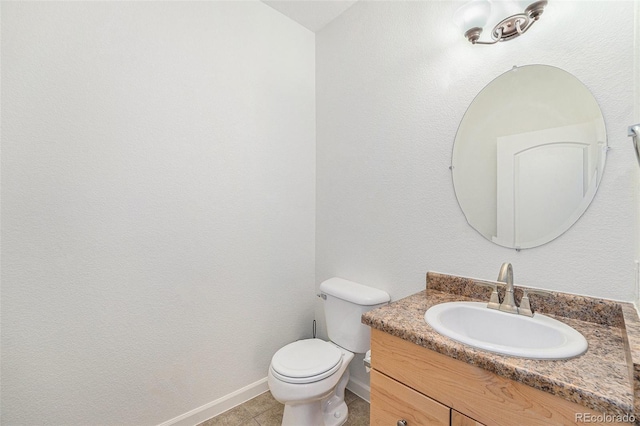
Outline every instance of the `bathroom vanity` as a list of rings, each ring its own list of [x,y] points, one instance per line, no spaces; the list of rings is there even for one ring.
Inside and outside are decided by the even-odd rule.
[[[637,313],[632,305],[599,299],[559,293],[532,298],[532,308],[569,325],[584,335],[589,345],[587,352],[575,358],[555,361],[523,359],[495,354],[462,344],[436,333],[424,320],[424,314],[429,307],[445,302],[460,301],[489,301],[490,291],[474,283],[473,279],[429,272],[427,276],[427,289],[386,306],[364,314],[361,321],[372,327],[371,425],[550,425],[614,423],[627,423],[638,410],[635,396],[640,368],[640,328]],[[516,299],[520,300],[522,289],[516,286]]]

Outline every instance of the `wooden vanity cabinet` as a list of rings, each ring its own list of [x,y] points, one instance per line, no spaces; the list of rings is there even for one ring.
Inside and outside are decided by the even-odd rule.
[[[515,381],[510,380],[483,369],[449,357],[373,328],[371,342],[372,354],[371,387],[371,425],[395,426],[404,424],[398,422],[404,419],[406,426],[427,425],[445,425],[468,426],[561,425],[576,424],[576,413],[589,413],[595,416],[599,413],[580,405]]]
[[[474,420],[455,410],[451,409],[451,419],[450,426],[486,426],[481,423]]]
[[[370,397],[371,405],[370,417],[372,425],[401,426],[399,425],[414,426],[420,425],[439,426],[485,426],[480,423],[410,388],[379,372],[371,370],[371,393]]]
[[[371,380],[370,411],[371,425],[396,425],[404,420],[408,426],[419,425],[433,425],[444,426],[450,424],[450,408],[414,390],[379,372],[371,370]]]

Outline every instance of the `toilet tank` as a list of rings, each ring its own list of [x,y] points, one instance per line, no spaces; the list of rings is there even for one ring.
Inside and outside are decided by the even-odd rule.
[[[389,303],[390,295],[384,291],[343,279],[335,277],[321,283],[320,288],[321,295],[324,300],[324,310],[328,336],[331,341],[343,348],[356,353],[365,353],[370,347],[370,328],[360,322],[363,313]]]

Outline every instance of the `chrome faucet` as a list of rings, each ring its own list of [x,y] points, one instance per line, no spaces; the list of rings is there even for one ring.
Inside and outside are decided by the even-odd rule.
[[[531,307],[530,303],[530,299],[529,294],[547,295],[548,296],[554,294],[549,291],[537,289],[527,289],[523,289],[523,293],[518,310],[520,315],[526,315],[524,316],[534,317],[534,312]]]
[[[514,294],[513,273],[513,269],[510,263],[506,262],[502,264],[497,280],[497,281],[506,283],[505,295],[502,302],[499,307],[499,310],[510,313],[518,313],[518,307],[515,301]]]
[[[535,315],[531,307],[529,295],[535,294],[540,295],[553,296],[552,292],[545,290],[530,288],[522,288],[523,294],[521,299],[520,306],[516,303],[514,295],[513,268],[510,263],[503,263],[496,281],[492,281],[477,279],[473,279],[474,284],[491,288],[492,290],[490,301],[487,305],[487,308],[499,310],[504,312],[517,314],[531,317]],[[501,302],[498,291],[498,287],[505,285],[505,294]]]

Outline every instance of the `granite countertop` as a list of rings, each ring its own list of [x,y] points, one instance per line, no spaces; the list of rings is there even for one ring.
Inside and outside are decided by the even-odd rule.
[[[561,321],[578,330],[587,339],[589,347],[585,354],[568,360],[532,360],[495,354],[460,343],[439,334],[424,321],[424,314],[429,307],[441,303],[455,301],[488,301],[492,290],[474,284],[474,279],[430,272],[427,275],[427,289],[364,314],[361,322],[374,328],[469,364],[477,366],[509,379],[514,380],[606,414],[617,415],[627,415],[640,413],[636,396],[640,394],[640,320],[632,304],[555,292],[547,296],[532,296],[531,305],[534,310]],[[516,300],[520,300],[523,288],[516,284]]]

